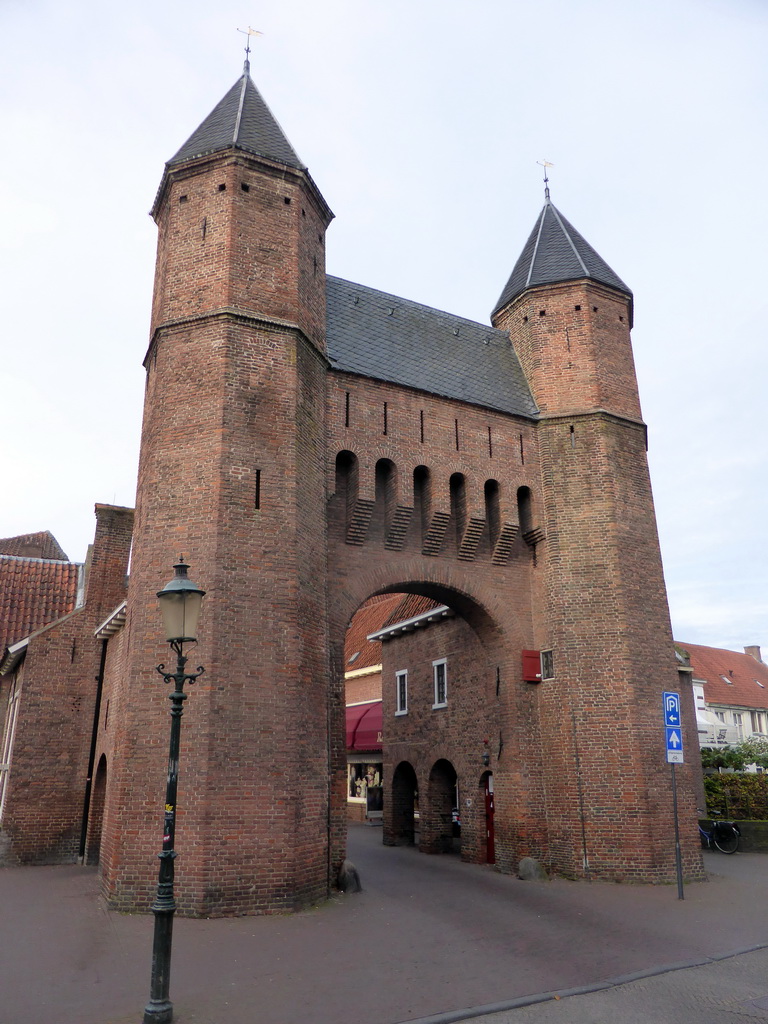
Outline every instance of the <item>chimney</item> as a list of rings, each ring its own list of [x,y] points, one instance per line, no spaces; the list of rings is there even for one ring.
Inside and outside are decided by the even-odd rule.
[[[759,645],[752,645],[750,646],[745,646],[744,649],[745,653],[751,656],[758,662],[762,664],[761,650]]]
[[[128,569],[134,513],[133,509],[96,503],[95,510],[97,523],[93,546],[89,551],[86,566],[86,582],[85,605],[98,622],[126,597],[126,574]]]

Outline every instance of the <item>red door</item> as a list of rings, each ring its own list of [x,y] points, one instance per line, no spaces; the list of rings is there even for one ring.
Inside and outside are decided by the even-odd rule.
[[[495,864],[494,816],[494,808],[493,775],[488,775],[485,782],[485,804],[486,826],[486,837],[487,863]]]

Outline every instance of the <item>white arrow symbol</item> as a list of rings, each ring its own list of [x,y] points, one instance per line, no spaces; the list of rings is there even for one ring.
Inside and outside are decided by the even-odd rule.
[[[676,731],[674,731],[669,734],[669,745],[674,748],[675,748],[681,745],[681,740]]]

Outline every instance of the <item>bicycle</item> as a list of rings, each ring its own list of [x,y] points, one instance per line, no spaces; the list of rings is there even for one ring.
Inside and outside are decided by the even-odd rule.
[[[703,847],[706,843],[707,848],[711,848],[712,844],[721,852],[725,854],[733,854],[738,850],[741,832],[735,822],[722,820],[712,820],[710,830],[706,830],[699,824],[700,837]]]

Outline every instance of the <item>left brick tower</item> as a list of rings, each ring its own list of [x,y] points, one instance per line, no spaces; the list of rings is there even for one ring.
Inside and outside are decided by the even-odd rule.
[[[177,900],[183,913],[205,915],[291,910],[325,896],[342,853],[342,805],[331,799],[332,779],[343,770],[328,752],[339,747],[328,723],[342,720],[329,692],[326,610],[325,489],[325,232],[333,214],[252,82],[247,62],[242,76],[166,166],[153,211],[159,235],[139,474],[119,728],[106,803],[102,853],[106,896],[118,908],[146,908],[151,899],[160,846],[169,721],[167,691],[153,666],[170,657],[162,642],[155,594],[171,576],[173,563],[183,552],[195,581],[206,591],[198,648],[190,651],[190,668],[202,663],[206,672],[189,691],[182,726],[177,837],[179,850]]]

